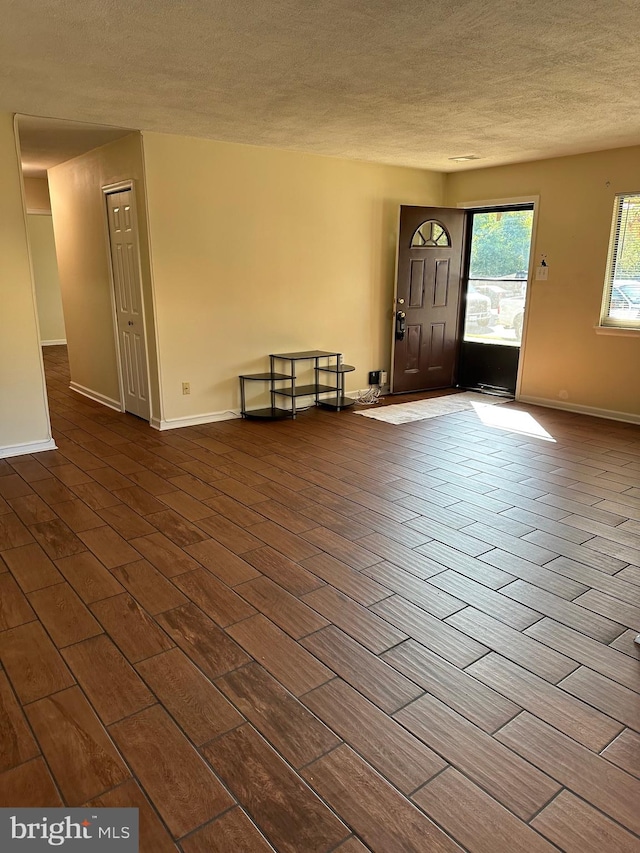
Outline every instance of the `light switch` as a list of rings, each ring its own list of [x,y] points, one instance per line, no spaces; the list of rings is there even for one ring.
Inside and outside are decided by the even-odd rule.
[[[544,265],[540,265],[536,267],[536,277],[535,275],[536,280],[540,281],[544,280],[548,280],[548,266]]]

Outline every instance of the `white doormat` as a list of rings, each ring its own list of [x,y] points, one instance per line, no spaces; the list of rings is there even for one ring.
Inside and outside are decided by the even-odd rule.
[[[488,406],[509,402],[508,398],[495,397],[479,393],[469,392],[460,393],[406,403],[358,410],[356,414],[394,424],[402,424],[468,410],[476,406]]]

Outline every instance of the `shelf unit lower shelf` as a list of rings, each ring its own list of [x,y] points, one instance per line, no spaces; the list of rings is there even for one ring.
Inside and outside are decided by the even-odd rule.
[[[265,407],[267,408],[255,409],[249,409],[242,412],[242,417],[247,419],[264,420],[272,420],[287,419],[291,418],[291,410],[287,410],[276,407]]]
[[[354,405],[355,401],[345,396],[341,395],[342,396],[336,396],[329,398],[324,398],[317,404],[322,407],[338,411],[342,409],[347,408]]]

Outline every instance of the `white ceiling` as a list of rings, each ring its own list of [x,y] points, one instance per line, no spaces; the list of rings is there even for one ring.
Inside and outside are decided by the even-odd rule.
[[[310,151],[323,154],[450,171],[640,143],[640,2],[634,0],[279,0],[0,0],[0,109],[33,115]],[[449,158],[470,153],[482,158],[470,164],[454,164]]]

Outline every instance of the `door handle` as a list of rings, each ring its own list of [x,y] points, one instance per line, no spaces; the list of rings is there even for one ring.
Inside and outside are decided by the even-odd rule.
[[[405,337],[406,317],[406,313],[403,311],[397,311],[395,317],[396,317],[395,334],[395,339],[399,341],[403,341]]]

